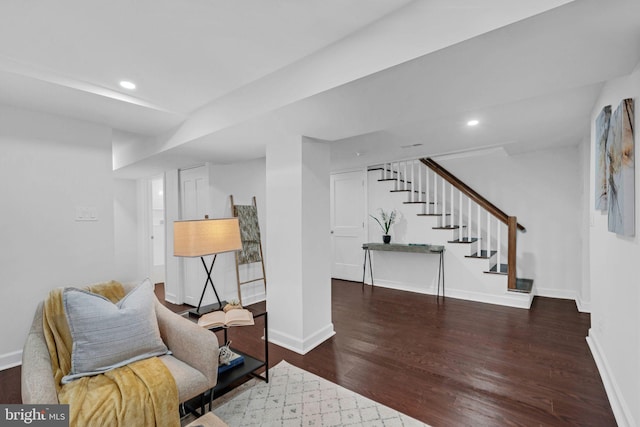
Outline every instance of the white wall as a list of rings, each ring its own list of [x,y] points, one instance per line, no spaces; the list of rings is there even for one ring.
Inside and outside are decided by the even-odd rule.
[[[635,173],[636,200],[636,236],[631,238],[619,236],[608,231],[607,214],[594,210],[594,150],[595,140],[593,124],[597,115],[605,105],[611,105],[614,111],[623,98],[634,98],[636,106],[634,129],[638,129],[640,117],[637,109],[640,95],[640,68],[629,76],[611,81],[604,86],[601,95],[592,112],[592,124],[590,144],[589,208],[591,225],[589,232],[590,245],[589,268],[592,302],[591,327],[588,340],[603,379],[617,421],[620,426],[635,426],[640,420],[640,330],[640,253],[640,241],[637,217],[640,210],[640,173]],[[638,165],[638,137],[636,133],[636,170]]]
[[[534,279],[534,292],[538,295],[575,299],[581,295],[581,204],[578,147],[569,147],[511,155],[502,154],[437,160],[442,166],[508,214],[513,215],[528,229],[526,233],[518,232],[517,251],[517,265],[518,277]],[[488,275],[483,272],[489,269],[488,260],[463,258],[471,253],[469,245],[447,244],[454,239],[453,231],[433,230],[437,223],[437,218],[416,216],[422,209],[422,205],[402,204],[408,198],[407,193],[390,193],[394,182],[377,182],[380,172],[368,172],[368,212],[376,214],[378,208],[397,209],[399,213],[398,222],[391,227],[392,240],[399,243],[429,243],[446,245],[445,262],[447,295],[460,298],[519,306],[525,306],[514,293],[506,292],[507,276]],[[374,276],[376,284],[418,292],[436,293],[438,270],[437,257],[426,257],[421,254],[374,253]],[[369,219],[369,241],[380,241],[381,230],[375,221]],[[506,264],[506,249],[501,260]]]
[[[137,188],[137,182],[133,180],[114,179],[114,219],[115,269],[118,273],[120,280],[128,282],[133,282],[143,279],[149,274],[146,268],[139,261],[139,241],[138,237],[139,225],[138,221]]]
[[[265,158],[231,165],[211,165],[209,181],[213,217],[232,217],[229,195],[233,195],[235,205],[252,205],[252,197],[256,197],[258,215],[264,258],[268,256],[266,250],[266,219]],[[234,257],[233,253],[219,255],[216,264],[214,280],[216,284],[216,288],[225,299],[237,298],[237,282]],[[242,285],[242,298],[245,305],[266,299],[263,280]],[[260,262],[248,265],[241,265],[239,269],[241,281],[244,281],[262,277],[262,268]]]
[[[0,341],[0,368],[19,362],[21,350],[37,304],[52,288],[68,285],[83,285],[88,283],[119,278],[114,269],[114,186],[112,176],[111,131],[105,127],[84,122],[0,106],[0,198],[2,205],[0,212],[0,324],[2,325]],[[75,222],[76,207],[94,207],[99,221]]]
[[[580,236],[581,238],[581,249],[580,253],[581,263],[581,285],[579,294],[576,302],[580,311],[591,312],[591,281],[589,265],[590,265],[590,248],[591,244],[590,239],[590,214],[592,207],[590,196],[591,192],[589,183],[591,170],[590,161],[590,136],[586,134],[579,146],[581,191],[581,209],[582,215]]]
[[[388,213],[395,209],[397,213],[396,222],[390,227],[391,243],[417,243],[444,244],[453,237],[450,231],[435,231],[431,228],[436,226],[436,217],[418,217],[417,213],[421,211],[421,205],[413,204],[402,204],[408,197],[406,192],[389,192],[394,188],[395,182],[378,182],[381,176],[379,171],[368,171],[367,176],[367,213],[380,218],[380,208]],[[375,251],[371,253],[373,264],[373,276],[375,285],[422,293],[436,294],[438,273],[439,257],[435,255]],[[376,221],[368,215],[367,220],[367,233],[369,242],[382,242],[383,231]],[[460,269],[454,266],[454,258],[445,255],[445,273],[453,272]],[[455,277],[447,273],[447,282],[454,287],[456,282],[463,282],[455,272]],[[370,283],[370,272],[367,266],[366,275],[366,282]],[[358,247],[359,255],[363,259],[362,250]]]
[[[256,197],[259,221],[265,259],[267,255],[266,244],[265,158],[240,163],[227,165],[207,165],[209,173],[209,212],[211,218],[232,217],[229,195],[234,195],[234,204],[252,204],[252,197]],[[167,275],[165,285],[166,299],[171,302],[179,304],[183,303],[183,293],[180,287],[182,282],[180,264],[177,258],[173,256],[173,221],[180,219],[178,170],[165,172],[166,231],[166,268]],[[220,298],[226,300],[238,298],[234,253],[218,254],[212,274],[212,278]],[[263,281],[242,285],[242,303],[246,305],[266,299]],[[262,266],[258,263],[239,267],[242,281],[262,276]],[[209,289],[202,304],[215,303],[215,297]]]
[[[581,289],[581,240],[582,206],[580,172],[580,149],[575,146],[511,155],[488,155],[439,161],[441,165],[509,215],[516,216],[519,223],[526,227],[526,233],[518,232],[517,241],[517,265],[518,277],[534,279],[534,290],[536,295],[562,298],[577,299]]]

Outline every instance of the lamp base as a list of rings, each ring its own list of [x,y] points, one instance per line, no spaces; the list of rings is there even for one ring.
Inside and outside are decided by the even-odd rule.
[[[227,301],[221,301],[221,304],[215,303],[210,305],[202,306],[198,309],[199,308],[194,308],[188,311],[190,316],[198,318],[207,313],[215,311],[221,310],[227,305]]]

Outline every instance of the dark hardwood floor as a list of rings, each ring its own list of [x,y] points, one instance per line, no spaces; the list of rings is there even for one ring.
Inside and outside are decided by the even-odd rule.
[[[304,356],[270,344],[270,367],[284,360],[434,426],[559,426],[563,425],[612,426],[616,425],[602,382],[585,340],[590,322],[589,314],[578,313],[573,301],[544,298],[536,298],[530,311],[458,300],[449,298],[437,304],[434,296],[367,287],[363,291],[359,283],[335,280],[332,284],[333,300],[332,314],[336,335]],[[262,355],[261,328],[239,328],[230,328],[229,336],[236,348],[254,354]],[[0,403],[19,403],[20,371],[19,367],[0,372]],[[186,306],[166,305],[173,310],[182,311]],[[162,301],[164,293],[161,285],[156,291]]]

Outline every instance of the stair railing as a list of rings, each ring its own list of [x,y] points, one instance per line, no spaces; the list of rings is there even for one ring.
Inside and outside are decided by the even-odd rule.
[[[460,191],[460,203],[459,205],[460,223],[462,223],[462,194],[466,195],[467,197],[489,213],[499,221],[506,225],[508,230],[507,245],[508,250],[507,259],[508,289],[516,289],[516,251],[517,231],[526,232],[526,228],[517,222],[517,217],[508,215],[440,165],[431,158],[424,158],[419,160],[442,178],[450,183],[452,190],[454,187]],[[500,270],[501,248],[500,242],[501,238],[500,233],[501,227],[497,227],[496,234],[497,232],[497,270]],[[487,216],[487,233],[490,237],[491,225],[489,216]],[[480,210],[478,210],[478,228],[480,225]],[[469,213],[468,217],[471,218],[471,206],[469,202]],[[490,254],[490,242],[487,248],[487,253]],[[467,233],[469,233],[471,227],[468,227]]]
[[[478,256],[484,251],[490,260],[494,253],[497,259],[496,272],[501,272],[502,243],[502,224],[506,225],[507,237],[507,265],[508,289],[516,289],[516,251],[517,231],[526,232],[525,227],[518,223],[516,217],[508,215],[429,157],[418,160],[399,161],[382,164],[382,180],[394,181],[394,192],[410,192],[406,203],[423,204],[422,215],[439,217],[440,228],[450,228],[457,232],[459,242],[473,242],[473,209],[476,209],[475,234],[478,240],[477,251]],[[496,246],[492,251],[492,222],[494,222]],[[486,211],[486,224],[483,231],[482,213]],[[454,191],[458,191],[457,198]]]

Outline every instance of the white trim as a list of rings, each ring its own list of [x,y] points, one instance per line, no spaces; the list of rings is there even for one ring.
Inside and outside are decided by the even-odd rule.
[[[534,289],[535,295],[545,297],[563,299],[567,299],[576,300],[576,292],[573,290],[556,289],[548,288],[541,288],[535,285]]]
[[[364,167],[359,166],[355,167],[349,167],[330,171],[330,175],[336,174],[347,173],[355,172],[364,171],[365,175],[365,180],[366,178],[366,173],[369,172],[368,167],[366,166]],[[384,164],[377,164],[376,166],[384,167]]]
[[[172,304],[179,305],[182,304],[178,302],[178,300],[177,296],[173,293],[166,293],[165,291],[165,301],[170,303]]]
[[[563,299],[567,299],[574,300],[576,304],[578,312],[591,313],[591,305],[590,301],[583,301],[577,292],[573,290],[562,290],[547,288],[540,288],[534,285],[534,292],[536,296]]]
[[[251,295],[243,297],[243,305],[245,306],[264,301],[266,300],[266,293],[262,292],[262,293],[254,295]]]
[[[477,302],[525,309],[529,309],[533,300],[534,295],[529,293],[511,292],[505,291],[504,294],[498,295],[487,294],[475,292],[452,289],[447,289],[446,293],[446,297],[450,297]]]
[[[412,292],[423,294],[432,295],[436,295],[436,287],[432,285],[425,287],[417,287],[413,284],[409,284],[402,282],[397,282],[380,279],[375,278],[374,274],[375,286],[378,287],[382,287],[396,290]],[[365,281],[365,284],[370,285],[370,281]]]
[[[632,426],[636,425],[628,405],[627,405],[614,377],[611,373],[606,357],[599,343],[596,332],[591,328],[586,340],[590,349],[603,382],[608,398],[618,426],[623,427]]]
[[[13,352],[7,353],[0,355],[0,371],[15,367],[21,365],[22,359],[22,350],[18,350]]]
[[[584,301],[579,297],[581,296],[577,296],[575,300],[578,311],[582,313],[591,313],[591,302],[589,301]]]
[[[431,158],[435,160],[441,161],[464,158],[482,156],[486,156],[490,155],[495,157],[498,156],[506,157],[509,155],[501,144],[500,146],[496,146],[484,148],[474,148],[462,150],[459,150],[447,153],[432,155]]]
[[[269,342],[297,353],[303,355],[310,351],[328,339],[335,335],[335,333],[332,322],[305,339],[301,341],[301,340],[288,334],[270,329],[269,332]]]
[[[445,290],[445,296],[460,299],[477,302],[519,308],[529,309],[533,300],[533,294],[522,293],[505,291],[503,294],[488,294],[462,290],[447,288]],[[409,284],[384,280],[376,279],[375,286],[398,290],[430,295],[436,295],[436,284],[422,288],[418,288]],[[370,285],[369,281],[364,283]]]
[[[515,143],[515,141],[508,141],[498,145],[492,145],[479,148],[473,148],[460,150],[446,151],[434,154],[432,153],[420,154],[416,153],[410,156],[397,158],[386,162],[375,162],[366,166],[367,169],[382,166],[387,163],[393,164],[394,163],[406,161],[411,161],[423,158],[431,158],[438,161],[481,156],[499,156],[508,157],[510,155],[505,147],[506,145],[508,149],[509,144]],[[333,173],[338,172],[343,170],[330,171]],[[344,171],[350,171],[347,167]]]
[[[303,354],[305,354],[324,342],[325,341],[335,335],[335,331],[332,323],[329,324],[317,331],[313,334],[306,338],[303,343]]]

